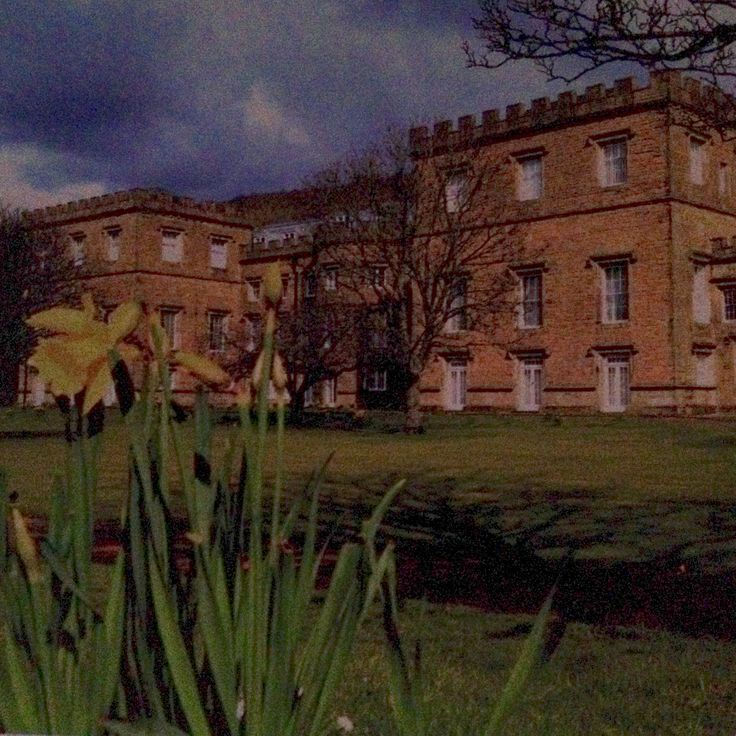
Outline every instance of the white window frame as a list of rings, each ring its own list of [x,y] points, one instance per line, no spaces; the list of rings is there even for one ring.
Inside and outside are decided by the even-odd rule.
[[[707,140],[696,136],[690,136],[688,141],[689,161],[689,179],[691,183],[699,186],[705,184],[705,175],[707,163]]]
[[[520,296],[518,320],[518,326],[523,329],[534,329],[542,326],[543,322],[543,308],[544,288],[543,273],[541,269],[520,272],[518,275],[519,280]],[[533,279],[538,282],[537,295],[536,299],[529,298],[531,290],[527,288]],[[533,305],[536,304],[536,310],[533,312],[527,309],[527,305]]]
[[[723,299],[723,322],[732,322],[736,321],[736,284],[729,284],[722,287]]]
[[[86,236],[83,234],[74,234],[70,236],[71,242],[71,252],[73,265],[78,268],[82,267],[84,265],[86,258]]]
[[[246,281],[246,295],[249,303],[255,303],[259,302],[261,298],[262,284],[262,278],[248,278]]]
[[[385,392],[387,389],[387,369],[374,368],[369,370],[364,374],[363,385],[364,390],[371,392]]]
[[[447,214],[457,214],[467,205],[469,190],[469,181],[467,171],[456,171],[447,174],[444,185],[444,200]]]
[[[119,260],[121,251],[122,228],[118,227],[110,227],[105,230],[106,246],[106,257],[108,262],[115,262]]]
[[[223,270],[227,270],[228,252],[228,245],[227,238],[212,236],[210,239],[210,267],[214,269]]]
[[[516,190],[517,200],[522,201],[531,201],[540,199],[543,195],[544,187],[544,174],[543,157],[542,153],[536,153],[516,157]]]
[[[458,278],[451,287],[448,294],[449,305],[448,306],[448,312],[456,311],[448,317],[445,327],[446,332],[452,334],[467,330],[467,278]]]
[[[532,412],[539,412],[543,405],[544,371],[544,360],[540,357],[528,357],[518,359],[518,385],[517,406],[519,411]]]
[[[159,320],[169,340],[171,349],[180,349],[180,335],[181,309],[174,307],[165,307],[159,307]],[[171,317],[172,321],[171,328],[167,329],[166,318]]]
[[[628,181],[628,159],[629,155],[628,136],[620,135],[596,140],[598,152],[598,175],[600,186],[605,188],[625,185]],[[623,146],[624,157],[614,155]],[[617,167],[617,162],[623,160],[623,165]]]
[[[384,289],[386,285],[387,266],[383,264],[376,264],[369,267],[369,282],[372,287],[379,289]]]
[[[630,321],[631,280],[630,275],[630,261],[625,259],[602,262],[599,266],[601,277],[601,322],[605,324],[616,324]],[[613,280],[608,276],[614,269],[623,268],[625,289],[619,292],[612,291]],[[616,300],[617,294],[624,294],[625,302],[622,309]],[[619,316],[619,312],[623,312],[623,316]]]
[[[309,272],[304,274],[304,297],[310,298],[315,297],[317,292],[317,278],[315,272]]]
[[[245,348],[247,352],[253,352],[257,349],[261,335],[260,334],[262,327],[262,319],[257,315],[252,315],[246,317],[245,328]]]
[[[445,378],[446,382],[445,391],[445,409],[449,411],[463,411],[467,405],[467,361],[460,359],[449,359],[446,361]]]
[[[324,274],[323,283],[325,291],[337,291],[337,277],[338,271],[337,267],[333,266],[329,266],[324,269]]]
[[[718,173],[718,183],[719,195],[722,197],[726,197],[730,195],[730,168],[727,162],[720,162]]]
[[[208,336],[208,348],[210,352],[223,353],[226,348],[226,341],[228,326],[228,314],[223,311],[212,310],[207,312]],[[219,322],[219,328],[215,329],[215,322]]]
[[[165,228],[161,230],[161,261],[167,263],[181,263],[183,259],[183,231]]]

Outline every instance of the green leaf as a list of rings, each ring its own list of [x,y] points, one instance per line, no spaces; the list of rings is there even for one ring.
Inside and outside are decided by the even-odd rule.
[[[210,731],[198,690],[195,673],[180,631],[178,621],[171,607],[160,569],[153,559],[149,557],[149,572],[155,613],[169,668],[181,706],[187,720],[192,736],[209,736]]]
[[[491,713],[488,725],[483,736],[496,736],[502,733],[503,725],[512,710],[523,696],[530,678],[535,669],[540,662],[544,644],[545,634],[550,615],[552,603],[556,590],[554,587],[547,597],[524,644],[522,651],[500,696]]]

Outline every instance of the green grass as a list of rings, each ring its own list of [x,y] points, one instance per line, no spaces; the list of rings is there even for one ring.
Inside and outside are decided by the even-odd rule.
[[[628,629],[606,631],[583,625],[571,625],[550,661],[534,679],[525,702],[504,732],[509,736],[604,736],[710,736],[732,734],[736,723],[736,644],[704,639],[699,640],[658,632]],[[422,617],[422,604],[409,602],[403,615],[407,635],[422,639],[424,668],[436,719],[435,734],[481,734],[481,717],[500,690],[521,647],[524,634],[520,624],[531,622],[529,617],[490,615],[459,607],[427,606]],[[374,622],[363,630],[337,711],[353,719],[356,736],[389,735],[380,631]]]
[[[718,566],[736,564],[736,553],[731,542],[736,526],[736,424],[726,421],[591,416],[562,418],[559,423],[540,417],[471,415],[428,417],[426,435],[412,436],[369,429],[354,432],[313,429],[287,430],[285,445],[287,486],[294,491],[302,486],[312,469],[334,450],[326,490],[337,500],[370,502],[394,480],[403,477],[410,480],[403,499],[449,499],[454,508],[499,510],[498,523],[508,534],[526,536],[535,548],[553,553],[573,545],[582,556],[638,559],[681,546],[684,554]],[[50,491],[52,469],[60,465],[64,444],[58,437],[0,438],[0,465],[8,468],[12,488],[18,492],[24,509],[43,514]],[[127,474],[124,428],[114,413],[106,430],[98,511],[101,517],[117,518]],[[0,413],[0,430],[61,430],[58,412],[10,410]],[[216,431],[216,448],[222,449],[228,428],[220,425]]]

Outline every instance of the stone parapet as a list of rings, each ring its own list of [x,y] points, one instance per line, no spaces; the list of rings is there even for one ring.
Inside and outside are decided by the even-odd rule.
[[[25,215],[33,221],[54,224],[74,219],[98,216],[108,212],[135,210],[139,211],[168,212],[192,217],[231,221],[240,225],[248,226],[241,207],[235,204],[210,201],[200,201],[187,197],[175,195],[161,189],[153,188],[137,188],[78,200],[66,203],[28,211]]]
[[[495,138],[499,139],[542,129],[564,126],[596,116],[611,117],[626,110],[677,104],[692,108],[708,107],[727,100],[726,94],[711,85],[683,75],[677,71],[652,71],[648,85],[639,86],[633,77],[618,79],[610,88],[600,84],[590,85],[581,95],[571,91],[562,92],[555,100],[546,97],[533,100],[528,108],[521,102],[507,106],[503,117],[496,109],[484,111],[479,123],[474,115],[465,115],[459,118],[456,126],[449,120],[437,121],[431,131],[426,125],[410,129],[410,143],[415,155],[422,156],[449,150],[462,149],[476,143],[485,143]]]

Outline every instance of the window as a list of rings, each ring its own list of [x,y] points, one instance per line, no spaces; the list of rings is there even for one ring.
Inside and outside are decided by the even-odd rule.
[[[73,235],[71,238],[71,254],[74,267],[80,267],[84,265],[85,259],[85,235]]]
[[[466,174],[462,172],[458,172],[452,174],[447,177],[444,190],[446,210],[448,214],[454,214],[459,212],[467,203],[468,191],[468,179]]]
[[[611,412],[622,412],[627,408],[630,402],[630,359],[628,354],[614,354],[604,357],[603,374],[603,410]]]
[[[337,377],[330,377],[322,382],[322,405],[326,407],[334,407],[337,403]]]
[[[689,140],[689,168],[690,180],[693,184],[702,185],[704,181],[706,150],[706,142],[702,139],[691,137]]]
[[[338,272],[336,267],[327,267],[324,272],[324,287],[325,291],[337,291],[337,274]]]
[[[317,286],[317,279],[314,273],[310,272],[311,273],[306,274],[304,284],[304,296],[310,298],[316,296]]]
[[[603,302],[602,306],[603,322],[611,323],[629,320],[629,300],[628,261],[616,261],[602,266],[603,284]]]
[[[246,280],[246,288],[247,298],[249,302],[256,302],[260,301],[261,295],[261,278],[250,278]]]
[[[369,369],[364,376],[363,386],[365,390],[372,392],[384,392],[387,388],[387,373],[386,369]]]
[[[695,384],[700,387],[710,387],[715,385],[715,355],[713,351],[698,350],[694,353],[695,369]]]
[[[369,281],[370,285],[376,288],[384,288],[386,285],[386,276],[387,268],[383,265],[375,265],[370,267],[369,272]]]
[[[466,309],[467,297],[467,283],[465,279],[461,279],[456,281],[449,291],[449,310],[448,308],[449,317],[446,324],[446,331],[450,333],[461,331],[466,329],[467,319]]]
[[[227,319],[227,314],[220,312],[208,312],[208,345],[210,351],[221,352],[225,350],[226,341]]]
[[[719,195],[722,197],[727,197],[730,193],[730,175],[728,163],[721,162],[719,166],[718,179],[718,183]]]
[[[253,352],[257,349],[260,343],[262,328],[262,319],[260,315],[251,315],[246,321],[245,327],[246,351]]]
[[[520,411],[538,411],[542,405],[543,375],[543,360],[540,358],[529,358],[521,361],[520,365],[519,376],[520,380],[518,402],[518,407]]]
[[[624,138],[616,138],[618,139],[599,141],[599,179],[601,186],[606,187],[620,185],[626,183],[628,175],[627,164],[627,140]]]
[[[223,270],[227,269],[227,240],[223,238],[213,237],[210,242],[210,264],[211,268]]]
[[[466,362],[463,360],[451,360],[447,362],[446,377],[445,402],[445,409],[453,411],[459,411],[464,409],[466,405],[467,382],[466,379]]]
[[[306,408],[310,407],[314,405],[314,385],[310,385],[309,387],[305,389],[304,394],[304,405]]]
[[[121,228],[113,228],[105,231],[106,243],[107,261],[114,262],[119,260],[120,255],[121,233]]]
[[[162,308],[159,310],[160,316],[160,322],[168,338],[171,347],[175,349],[179,347],[179,318],[180,310],[172,308]]]
[[[183,235],[180,231],[166,230],[162,230],[162,248],[161,255],[162,261],[172,263],[181,263],[183,254]]]
[[[540,272],[521,274],[521,292],[520,327],[525,328],[539,327],[542,323],[542,273]]]
[[[533,200],[538,199],[542,196],[543,188],[543,164],[541,155],[534,155],[521,158],[517,160],[517,198],[521,201]]]
[[[711,306],[709,288],[709,266],[702,264],[695,264],[695,268],[693,280],[692,306],[693,310],[693,318],[696,324],[709,324],[711,321]]]
[[[724,307],[724,321],[736,321],[736,286],[729,286],[724,288],[723,287]]]
[[[282,294],[282,298],[286,301],[290,284],[290,275],[281,275]]]

